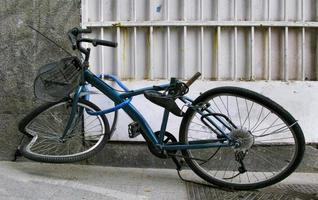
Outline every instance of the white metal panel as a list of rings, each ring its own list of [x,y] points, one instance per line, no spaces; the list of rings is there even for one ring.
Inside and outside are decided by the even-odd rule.
[[[102,48],[97,54],[101,55],[99,66],[109,66],[98,71],[106,73],[114,73],[125,79],[166,79],[172,76],[186,79],[196,71],[202,71],[203,79],[232,80],[294,80],[315,79],[315,61],[310,58],[316,54],[316,49],[306,45],[310,40],[315,43],[316,39],[313,33],[318,26],[316,20],[316,2],[311,0],[284,0],[280,1],[272,0],[238,0],[214,1],[202,0],[198,1],[182,0],[171,1],[165,0],[94,0],[86,1],[82,2],[83,10],[83,26],[89,26],[94,28],[94,32],[99,33],[100,38],[117,40],[119,47],[114,53]]]
[[[202,84],[212,85],[211,80],[248,80],[266,80],[292,81],[317,80],[318,72],[317,8],[318,4],[316,0],[201,0],[194,1],[188,0],[82,0],[82,27],[93,27],[93,33],[88,36],[109,40],[116,41],[120,44],[117,49],[105,47],[92,48],[91,58],[91,71],[98,73],[108,73],[117,75],[122,79],[135,81],[145,79],[153,81],[161,79],[167,80],[171,77],[186,79],[197,71],[202,72]],[[161,114],[154,112],[157,119]],[[196,94],[200,87],[193,89]],[[132,86],[138,86],[133,82],[129,82]],[[123,135],[115,139],[124,139]],[[297,113],[294,107],[291,112]],[[269,96],[277,95],[269,92]],[[265,88],[267,82],[262,82]],[[126,129],[126,124],[121,126]],[[248,82],[252,85],[256,82]]]

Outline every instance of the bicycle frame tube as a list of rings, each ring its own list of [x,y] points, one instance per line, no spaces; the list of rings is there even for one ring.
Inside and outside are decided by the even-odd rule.
[[[192,144],[172,144],[166,145],[161,143],[155,135],[153,131],[147,122],[139,111],[129,102],[122,108],[130,117],[132,119],[137,122],[140,126],[142,130],[142,134],[146,141],[151,143],[161,149],[177,150],[180,149],[190,149],[207,148],[223,146],[230,146],[233,144],[227,143],[222,143],[219,141],[215,141],[207,142],[207,140],[198,143]],[[95,87],[113,101],[116,105],[121,103],[125,101],[129,98],[142,94],[146,91],[149,90],[162,91],[168,88],[171,84],[167,84],[156,86],[148,87],[132,91],[121,93],[118,92],[98,77],[88,70],[85,70],[84,75],[85,80],[90,84]]]
[[[121,94],[116,91],[110,86],[106,83],[100,79],[88,70],[87,69],[84,73],[85,80],[90,84],[95,87],[113,101],[114,101],[115,104],[119,104],[123,102],[128,98],[141,94],[143,94],[144,91],[148,90],[162,90],[166,89],[169,85],[170,84],[166,85],[160,86],[160,89],[154,86],[155,87],[149,87],[136,91],[128,92]],[[128,103],[127,105],[123,107],[123,109],[134,121],[138,122],[141,127],[142,131],[144,132],[143,137],[148,141],[149,141],[155,145],[159,145],[159,142],[157,138],[154,134],[151,128],[144,118],[131,103]]]
[[[76,110],[77,107],[76,106],[78,102],[79,97],[83,87],[81,86],[79,86],[76,90],[74,96],[74,101],[72,102],[72,106],[71,113],[69,118],[65,129],[64,130],[63,134],[60,139],[63,140],[64,140],[64,138],[67,134],[71,127],[74,122],[75,118],[76,120],[75,116],[77,111]]]

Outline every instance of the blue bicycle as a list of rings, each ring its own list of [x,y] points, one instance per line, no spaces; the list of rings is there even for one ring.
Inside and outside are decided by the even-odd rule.
[[[219,87],[205,92],[194,100],[185,96],[189,90],[190,85],[199,77],[200,73],[196,74],[186,83],[171,77],[170,83],[132,90],[128,89],[116,76],[108,75],[102,76],[94,75],[89,69],[90,48],[83,48],[82,43],[90,43],[95,46],[100,45],[116,47],[117,43],[98,39],[82,38],[82,33],[90,33],[90,29],[73,28],[68,33],[73,49],[78,50],[86,56],[82,60],[74,56],[64,58],[57,62],[46,65],[41,68],[35,82],[35,92],[37,96],[53,101],[39,107],[25,117],[19,125],[19,130],[27,136],[28,140],[21,145],[20,150],[23,156],[35,161],[59,163],[79,161],[90,157],[100,151],[111,137],[117,120],[117,110],[122,109],[134,120],[128,127],[129,137],[133,138],[141,134],[147,143],[151,153],[160,158],[164,159],[171,158],[179,171],[183,167],[180,162],[182,158],[196,174],[210,183],[223,187],[238,189],[252,189],[264,187],[278,182],[290,175],[300,163],[304,153],[305,143],[302,131],[296,120],[289,113],[276,103],[264,96],[249,90],[235,87]],[[160,131],[153,131],[144,118],[132,104],[133,96],[144,95],[146,99],[161,107],[165,108]],[[101,92],[114,102],[114,107],[105,110],[101,110],[89,100],[90,91],[87,90],[87,83]],[[183,118],[179,131],[179,140],[166,130],[170,113]],[[122,89],[118,90],[106,83],[103,78],[114,82]],[[111,125],[105,115],[112,112],[116,113]],[[183,110],[175,101],[183,102]]]

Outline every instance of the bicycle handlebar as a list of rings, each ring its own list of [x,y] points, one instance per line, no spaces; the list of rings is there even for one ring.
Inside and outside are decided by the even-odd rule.
[[[94,39],[92,44],[95,46],[100,45],[107,46],[111,47],[116,48],[118,44],[117,42],[107,41],[106,40]]]
[[[70,40],[71,41],[73,50],[77,49],[81,49],[78,44],[78,43],[83,42],[87,42],[91,43],[95,46],[100,45],[112,47],[117,47],[117,43],[115,42],[104,40],[96,39],[82,38],[78,38],[78,35],[84,33],[91,33],[92,31],[90,28],[84,29],[79,28],[75,27],[68,31],[68,33],[67,33]]]
[[[102,45],[104,46],[115,47],[113,48],[117,47],[118,43],[117,45],[117,42],[113,42],[104,40],[96,39],[82,38],[77,41],[79,42],[86,42],[94,44],[93,45],[93,46]]]
[[[185,83],[189,88],[191,84],[192,85],[201,75],[201,74],[202,73],[198,72],[192,76],[192,77]]]
[[[92,29],[90,28],[85,29],[77,28],[78,29],[78,33],[92,33]]]

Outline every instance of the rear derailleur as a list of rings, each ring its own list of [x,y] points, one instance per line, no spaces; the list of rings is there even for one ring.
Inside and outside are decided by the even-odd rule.
[[[238,173],[231,177],[223,178],[224,179],[232,179],[240,175],[241,174],[245,174],[243,173],[247,172],[245,165],[243,161],[246,155],[247,151],[236,151],[235,154],[235,161],[236,161],[241,165],[238,168]]]

